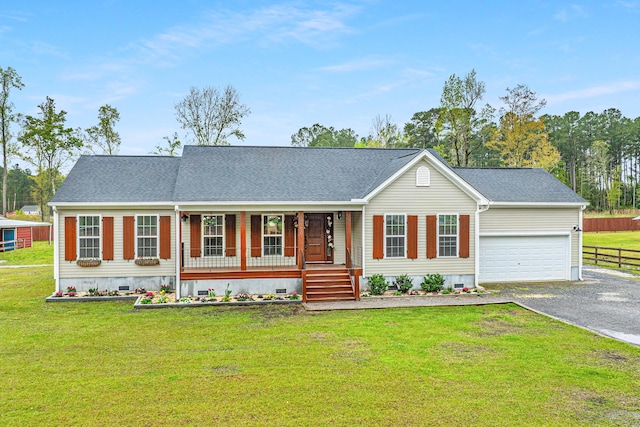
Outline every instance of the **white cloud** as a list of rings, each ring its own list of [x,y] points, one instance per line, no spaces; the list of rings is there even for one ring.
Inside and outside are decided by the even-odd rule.
[[[558,103],[571,100],[592,98],[600,96],[613,94],[623,92],[628,92],[635,91],[640,89],[640,81],[620,81],[614,82],[605,85],[595,86],[575,91],[568,92],[551,95],[546,95],[544,98],[550,103]]]
[[[565,22],[575,19],[582,18],[587,18],[588,15],[583,8],[579,5],[575,4],[571,4],[566,8],[560,10],[554,14],[554,18],[560,21]]]
[[[340,64],[333,65],[329,66],[322,67],[319,69],[323,71],[336,72],[348,72],[368,70],[382,67],[388,65],[392,63],[392,61],[388,59],[370,58],[360,58],[362,59],[357,59]]]

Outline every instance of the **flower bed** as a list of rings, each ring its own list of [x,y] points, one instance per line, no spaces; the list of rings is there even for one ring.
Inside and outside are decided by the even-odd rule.
[[[116,290],[103,290],[101,291],[96,288],[91,289],[86,292],[77,292],[76,288],[72,286],[68,286],[65,292],[61,291],[55,292],[50,296],[46,298],[46,302],[60,302],[79,301],[83,302],[92,301],[127,300],[133,300],[137,299],[139,295],[145,292],[143,288],[139,288],[132,292],[123,292]]]
[[[376,295],[369,292],[363,292],[359,295],[362,297],[400,297],[423,296],[444,296],[473,295],[477,296],[485,294],[491,294],[482,287],[474,288],[465,288],[458,289],[445,289],[438,291],[430,292],[419,290],[409,290],[408,292],[404,293],[400,291],[386,291],[380,295]]]
[[[240,293],[234,296],[227,294],[223,296],[217,296],[210,290],[209,295],[197,296],[185,296],[176,301],[176,294],[167,292],[148,292],[144,295],[140,296],[134,305],[135,308],[183,307],[188,306],[229,305],[252,305],[282,303],[301,303],[300,295],[295,292],[285,295],[264,294],[254,295]]]

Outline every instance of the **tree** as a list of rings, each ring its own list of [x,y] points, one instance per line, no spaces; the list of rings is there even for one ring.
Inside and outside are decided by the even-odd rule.
[[[473,134],[479,130],[493,114],[491,107],[486,105],[479,116],[476,110],[476,105],[482,98],[486,91],[484,82],[476,80],[476,71],[472,69],[463,79],[453,74],[449,78],[444,85],[441,100],[439,126],[443,131],[451,147],[453,162],[455,166],[468,166],[473,152],[478,149],[479,145],[472,142]]]
[[[494,135],[494,139],[488,142],[488,147],[497,151],[507,167],[539,167],[551,170],[558,164],[560,157],[558,150],[550,144],[542,117],[538,119],[533,116],[545,105],[547,101],[537,99],[537,94],[524,85],[519,85],[513,89],[507,89],[507,95],[500,98],[508,107],[502,110],[499,126]]]
[[[170,137],[166,136],[162,138],[166,141],[167,147],[163,147],[159,145],[155,145],[155,151],[150,154],[160,155],[177,156],[182,148],[182,144],[178,136],[177,132],[173,132],[175,133]]]
[[[207,87],[200,89],[192,86],[188,95],[181,101],[175,105],[176,117],[182,128],[193,135],[194,142],[199,145],[229,145],[228,138],[233,136],[240,140],[245,138],[240,126],[243,118],[250,113],[250,108],[240,103],[238,91],[230,85],[226,85],[222,93],[217,88]]]
[[[5,70],[0,67],[0,143],[2,147],[3,159],[2,167],[3,171],[2,186],[2,214],[6,216],[7,208],[7,194],[8,162],[11,156],[15,151],[15,147],[11,142],[12,137],[11,130],[11,123],[17,120],[18,116],[13,113],[14,104],[8,100],[12,89],[16,89],[20,90],[24,87],[21,78],[13,68],[9,67]]]
[[[332,127],[326,127],[317,123],[309,127],[304,127],[300,129],[296,133],[291,136],[291,145],[302,147],[352,147],[356,144],[358,137],[356,133],[350,128],[337,130]]]
[[[439,108],[433,108],[427,111],[417,112],[412,116],[411,121],[404,125],[404,134],[407,139],[407,147],[412,148],[420,148],[424,149],[434,147],[440,144],[439,136],[441,130],[438,125],[438,120],[441,113]]]
[[[404,137],[396,124],[392,122],[392,118],[388,113],[384,117],[377,115],[372,121],[372,126],[370,132],[370,134],[367,139],[366,146],[370,148],[392,148],[405,143]]]
[[[89,140],[90,147],[97,147],[101,149],[103,154],[114,155],[118,153],[121,143],[121,139],[118,133],[114,129],[115,124],[120,120],[120,115],[117,109],[107,104],[99,108],[98,119],[98,124],[87,129],[86,130]]]
[[[36,183],[40,191],[41,211],[44,215],[46,202],[54,195],[57,187],[61,182],[60,175],[63,165],[74,157],[76,153],[82,146],[81,140],[75,136],[73,128],[65,128],[66,114],[65,110],[56,111],[55,101],[47,96],[46,101],[39,105],[39,117],[26,116],[23,125],[23,129],[19,139],[26,151],[21,157],[35,166],[38,179]]]

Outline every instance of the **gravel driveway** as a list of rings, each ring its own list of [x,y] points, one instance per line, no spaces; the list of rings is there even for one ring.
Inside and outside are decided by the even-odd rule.
[[[583,270],[584,282],[563,282],[532,284],[518,284],[488,285],[488,289],[500,290],[499,295],[513,300],[533,309],[565,321],[635,345],[640,346],[640,276],[617,272],[609,270],[585,266]]]

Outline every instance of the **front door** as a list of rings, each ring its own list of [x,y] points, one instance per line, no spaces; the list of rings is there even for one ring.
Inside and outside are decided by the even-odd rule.
[[[329,225],[332,221],[332,214],[312,213],[307,213],[305,216],[305,258],[307,262],[314,263],[331,262],[332,258],[327,249],[327,229],[331,231]]]

